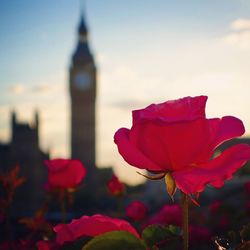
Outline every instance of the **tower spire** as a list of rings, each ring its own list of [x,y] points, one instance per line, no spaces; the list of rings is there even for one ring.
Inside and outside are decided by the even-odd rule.
[[[89,49],[88,42],[88,29],[85,20],[83,12],[84,12],[83,7],[82,9],[80,19],[80,23],[79,21],[77,32],[78,30],[78,40],[77,47],[73,55],[72,60],[72,65],[85,65],[87,61],[88,62],[92,62],[93,64],[93,57]],[[82,3],[82,2],[83,1],[79,2]]]
[[[86,42],[87,40],[87,34],[88,32],[85,20],[85,12],[86,14],[85,2],[84,0],[80,0],[80,6],[81,4],[80,9],[80,23],[78,29],[79,41],[82,42]]]
[[[80,16],[82,17],[86,15],[86,1],[84,0],[80,0]]]

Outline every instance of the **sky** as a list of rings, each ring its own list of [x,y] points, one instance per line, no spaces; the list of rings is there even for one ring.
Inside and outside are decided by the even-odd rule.
[[[246,136],[250,134],[250,0],[244,0],[174,0],[156,0],[152,1],[140,0],[86,0],[83,5],[85,19],[89,30],[89,41],[91,50],[94,56],[98,71],[97,120],[97,162],[100,167],[113,166],[116,173],[122,180],[131,184],[141,183],[142,177],[136,174],[136,169],[125,163],[119,154],[113,140],[114,132],[121,127],[131,127],[131,110],[143,108],[152,103],[157,103],[186,96],[208,95],[207,117],[221,117],[227,115],[233,115],[243,120],[246,130]],[[15,109],[18,113],[18,120],[33,123],[35,109],[39,111],[41,121],[40,144],[42,149],[51,152],[52,157],[69,157],[69,85],[68,81],[71,58],[77,43],[77,27],[80,21],[81,7],[80,0],[41,1],[35,0],[0,0],[0,142],[7,142],[10,138],[10,112]]]

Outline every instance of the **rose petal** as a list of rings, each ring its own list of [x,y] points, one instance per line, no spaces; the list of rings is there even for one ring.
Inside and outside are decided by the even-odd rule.
[[[182,213],[180,205],[176,204],[172,204],[174,205],[164,205],[157,213],[150,217],[147,223],[148,225],[155,224],[163,225],[170,224],[174,225],[181,226],[182,222],[182,217],[181,215]]]
[[[176,123],[166,124],[164,122],[150,121],[133,126],[129,134],[130,144],[134,144],[133,148],[137,148],[146,157],[152,161],[163,170],[168,171],[179,170],[191,164],[205,162],[210,158],[204,152],[203,148],[205,147],[210,138],[209,121],[205,119],[198,119],[193,121],[188,121]],[[124,151],[119,153],[124,154]],[[133,165],[130,161],[129,163]]]
[[[243,124],[241,120],[235,117],[231,116],[225,116],[220,119],[219,123],[214,135],[213,148],[214,149],[222,143],[228,140],[242,135],[245,133],[245,129]]]
[[[149,159],[131,143],[129,139],[129,130],[125,128],[121,128],[115,133],[114,138],[115,143],[117,144],[119,153],[121,154],[125,161],[134,166],[142,169],[146,169],[154,171],[161,171],[162,169],[161,167],[157,165]]]
[[[38,241],[36,244],[38,250],[59,250],[59,246],[54,242],[49,240],[41,240],[43,241]]]
[[[78,237],[78,236],[74,234],[73,230],[67,225],[69,224],[59,224],[54,227],[54,231],[57,233],[56,237],[56,241],[59,245],[63,245],[66,242],[70,242],[75,241]],[[75,221],[74,219],[71,224]]]
[[[199,96],[195,97],[187,97],[175,100],[173,100],[158,104],[152,104],[144,109],[136,110],[133,111],[133,125],[144,120],[149,120],[160,119],[166,122],[184,121],[188,120],[188,121],[200,118],[205,118],[205,107],[207,99],[207,96]]]
[[[54,227],[54,231],[57,233],[56,238],[56,242],[61,245],[67,242],[75,241],[78,237],[89,236],[93,237],[107,232],[120,230],[123,231],[127,231],[133,234],[138,238],[140,238],[139,235],[133,227],[127,221],[120,219],[113,218],[99,214],[91,216],[82,216],[81,218],[73,220],[70,224],[60,224]]]
[[[176,182],[178,188],[180,188],[184,193],[189,194],[193,194],[198,192],[202,192],[207,184],[210,184],[216,187],[221,187],[224,183],[224,181],[232,178],[233,173],[245,164],[250,158],[250,146],[246,144],[240,144],[233,146],[226,150],[220,155],[216,158],[207,163],[200,165],[199,167],[187,170],[184,170],[173,172],[173,176]]]
[[[200,157],[197,158],[197,162],[204,162],[209,160],[213,155],[215,149],[221,144],[226,141],[231,139],[242,135],[245,131],[244,126],[241,120],[235,117],[229,116],[224,116],[226,117],[218,118],[208,119],[209,127],[209,136],[206,143],[204,144],[203,149],[200,154]]]

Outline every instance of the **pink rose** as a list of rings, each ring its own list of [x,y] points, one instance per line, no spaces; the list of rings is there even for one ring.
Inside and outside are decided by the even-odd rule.
[[[140,220],[144,219],[148,211],[148,209],[144,203],[140,201],[132,201],[126,208],[126,212],[127,216],[136,221],[140,221]]]
[[[203,191],[206,185],[209,184],[215,187],[220,187],[224,185],[224,181],[232,178],[233,173],[245,164],[250,158],[250,146],[246,144],[238,144],[229,148],[213,159],[212,157],[215,151],[218,146],[225,141],[243,135],[245,131],[242,121],[237,118],[230,116],[208,119],[205,114],[206,96],[199,96],[195,97],[188,97],[159,104],[153,104],[143,109],[133,111],[133,124],[131,129],[121,128],[115,133],[114,140],[117,145],[119,152],[128,163],[140,169],[145,169],[154,173],[160,173],[166,178],[170,174],[178,188],[183,192],[187,194],[194,194]]]
[[[48,182],[46,185],[48,189],[53,188],[73,188],[80,184],[81,182],[84,178],[86,174],[86,170],[85,168],[79,160],[61,159],[55,159],[53,160],[46,160],[45,163],[48,169]]]
[[[64,244],[65,242],[69,242],[74,241],[79,238],[85,236],[92,236],[92,237],[112,231],[127,231],[133,234],[139,238],[139,236],[135,229],[126,221],[121,219],[112,218],[104,215],[97,214],[92,216],[82,216],[81,218],[73,220],[70,224],[60,224],[54,227],[54,231],[56,232],[56,242],[60,245]]]
[[[220,209],[222,205],[222,202],[218,200],[216,201],[215,201],[209,205],[208,210],[209,208],[209,210],[212,215],[216,215],[217,213]]]
[[[120,181],[117,176],[113,174],[110,180],[108,181],[107,186],[110,193],[115,196],[118,196],[124,193],[125,189],[125,185],[121,182]]]
[[[210,231],[206,228],[201,226],[197,226],[191,225],[190,227],[189,225],[190,239],[190,244],[193,245],[198,245],[206,243],[211,242],[211,238],[212,236]]]
[[[147,224],[150,225],[150,224],[154,224],[165,225],[170,224],[178,226],[181,226],[182,220],[182,216],[181,207],[177,204],[173,204],[175,205],[165,205],[154,215],[150,218]]]

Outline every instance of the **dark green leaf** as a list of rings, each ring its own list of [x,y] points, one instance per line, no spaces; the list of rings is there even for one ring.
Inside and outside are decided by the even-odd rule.
[[[151,247],[156,246],[160,249],[164,249],[165,244],[169,250],[172,249],[177,249],[175,248],[179,245],[180,239],[180,231],[177,227],[170,225],[170,226],[150,225],[142,232],[142,237],[145,242],[149,248],[153,248]]]
[[[134,250],[146,250],[146,248],[143,242],[132,234],[126,231],[113,231],[95,237],[86,244],[82,249],[83,250]]]
[[[60,248],[62,250],[78,250],[82,249],[82,245],[83,246],[91,239],[88,237],[85,237],[81,238],[73,242],[67,243]]]

